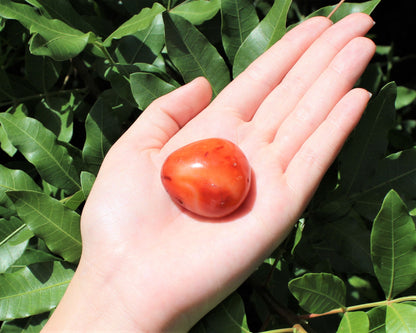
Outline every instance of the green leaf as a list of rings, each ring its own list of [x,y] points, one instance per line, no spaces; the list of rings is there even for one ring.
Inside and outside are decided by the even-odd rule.
[[[192,1],[184,2],[173,8],[170,12],[171,13],[182,17],[194,25],[199,25],[213,18],[218,12],[220,8],[220,0],[213,0],[209,1],[203,0],[194,0]]]
[[[7,207],[11,207],[13,204],[6,194],[6,191],[15,190],[26,190],[37,191],[41,192],[40,187],[35,183],[31,177],[21,170],[17,170],[9,169],[0,164],[0,204]]]
[[[351,195],[350,199],[355,201],[354,205],[355,209],[368,218],[373,219],[376,215],[386,193],[392,188],[408,199],[416,198],[416,184],[415,180],[416,174],[416,149],[412,148],[389,156],[379,162],[376,166],[376,170],[374,176],[368,179],[363,186],[362,190]]]
[[[388,300],[392,299],[398,294],[412,286],[416,281],[416,233],[414,221],[409,214],[407,208],[399,196],[395,191],[391,190],[386,196],[379,212],[374,221],[371,236],[371,251],[375,274]]]
[[[73,164],[73,159],[68,153],[67,149],[58,144],[55,135],[47,129],[37,120],[29,117],[19,118],[13,115],[5,113],[0,113],[0,121],[8,136],[13,145],[25,156],[28,161],[34,165],[41,176],[45,181],[70,193],[72,193],[80,189],[79,178],[77,171]]]
[[[103,44],[105,46],[110,46],[113,39],[119,39],[125,36],[133,34],[139,31],[147,29],[152,23],[155,17],[159,14],[165,11],[165,8],[161,5],[159,3],[155,2],[151,8],[145,8],[140,11],[140,13],[133,16],[116,29],[111,35],[106,38]]]
[[[363,273],[374,274],[371,260],[370,247],[370,232],[367,227],[365,222],[358,216],[348,216],[340,218],[333,222],[329,223],[323,225],[319,232],[320,240],[316,245],[316,249],[320,255],[322,260],[327,259],[331,264],[334,270],[338,272],[353,273]],[[359,256],[360,260],[356,260]]]
[[[150,73],[135,73],[130,75],[131,89],[136,102],[139,106],[139,108],[143,110],[149,106],[153,100],[172,91],[177,88],[169,83]]]
[[[204,317],[197,325],[193,327],[190,333],[224,332],[231,333],[239,333],[244,332],[248,333],[250,332],[247,324],[243,301],[238,294],[234,293],[221,303]]]
[[[391,333],[414,333],[416,330],[416,306],[410,304],[394,303],[387,306],[386,317],[386,332]]]
[[[336,276],[328,273],[307,273],[301,277],[293,279],[289,282],[289,289],[294,296],[299,301],[299,305],[306,311],[313,313],[323,313],[336,308],[342,308],[345,306],[346,298],[346,288],[344,282]]]
[[[67,208],[60,202],[43,193],[28,191],[11,191],[6,194],[14,201],[18,215],[34,234],[44,240],[48,248],[54,253],[59,255],[69,262],[78,262],[81,252],[80,218],[77,213]]]
[[[85,122],[86,138],[82,153],[84,161],[89,164],[94,172],[97,172],[107,152],[115,141],[120,135],[121,128],[120,127],[118,118],[116,116],[109,99],[115,99],[113,91],[107,91],[102,94],[93,105],[87,117]]]
[[[262,54],[282,37],[286,32],[286,24],[287,16],[292,0],[276,0],[268,13],[262,21],[251,32],[239,48],[234,59],[233,74],[234,78],[243,71],[258,57]]]
[[[25,266],[29,266],[35,264],[46,262],[60,261],[62,260],[58,257],[53,255],[49,252],[46,252],[42,250],[30,248],[28,247],[22,255],[18,260],[14,262],[13,267],[19,267],[19,269]]]
[[[52,88],[59,78],[61,73],[62,67],[61,63],[53,61],[50,57],[45,57],[35,56],[27,52],[25,59],[25,69],[27,77],[31,84],[40,91],[44,92]]]
[[[211,84],[214,97],[230,82],[230,74],[224,60],[214,46],[189,22],[178,16],[164,13],[165,31],[167,52],[169,57],[177,68],[186,82],[190,82],[197,77],[204,76]]]
[[[81,173],[81,185],[84,196],[86,198],[88,197],[96,178],[94,174],[84,171],[82,172]]]
[[[395,102],[395,106],[397,110],[409,105],[415,101],[416,99],[416,90],[401,86],[400,86],[398,87],[397,88],[397,97]]]
[[[122,37],[119,42],[115,51],[119,63],[124,64],[131,64],[140,62],[152,64],[160,53],[165,43],[163,19],[161,14],[158,14],[146,29],[138,31],[127,36]]]
[[[47,312],[41,314],[32,316],[28,318],[22,318],[6,322],[4,322],[0,330],[0,333],[36,333],[40,332],[43,327],[49,319],[49,313]]]
[[[370,332],[373,333],[386,333],[386,328],[385,330],[386,322],[386,308],[385,306],[382,306],[371,309],[367,313],[370,323]]]
[[[243,42],[253,29],[258,25],[259,21],[255,8],[250,0],[221,0],[221,18],[222,22],[221,29],[223,46],[229,60],[232,64],[237,51]]]
[[[5,272],[15,261],[21,257],[27,247],[28,241],[34,234],[28,230],[25,224],[23,224],[17,217],[12,217],[10,220],[0,219],[0,273]]]
[[[366,313],[362,311],[358,311],[354,312],[345,312],[338,328],[337,333],[369,333],[369,321],[368,317]]]
[[[373,175],[377,167],[377,163],[385,157],[388,141],[388,133],[394,125],[395,117],[395,110],[394,103],[396,96],[396,86],[393,82],[385,86],[380,92],[375,99],[371,101],[358,125],[350,139],[344,147],[340,156],[340,169],[341,181],[339,190],[346,195],[360,191],[368,178]]]
[[[14,273],[7,273],[0,275],[0,321],[9,320],[26,317],[48,311],[56,307],[63,295],[74,273],[73,268],[65,266],[59,262],[53,262],[24,268]]]
[[[39,14],[35,8],[30,6],[13,2],[9,0],[0,0],[0,16],[9,19],[14,19],[18,21],[29,30],[32,35],[30,42],[30,50],[33,54],[40,55],[49,56],[58,61],[70,59],[76,56],[83,51],[86,46],[95,39],[92,33],[85,33],[73,28],[59,20],[53,19],[49,19]]]
[[[347,2],[343,3],[331,17],[332,22],[337,22],[351,13],[360,12],[368,14],[371,14],[373,10],[377,7],[381,0],[372,0],[367,2],[357,3],[351,3]],[[329,6],[321,8],[310,15],[307,18],[315,16],[328,16],[332,11],[336,5],[331,5],[333,6]]]
[[[84,20],[83,16],[79,14],[74,9],[70,2],[66,0],[25,0],[29,3],[40,10],[42,14],[50,19],[55,19],[59,20],[63,22],[69,26],[79,29],[85,32],[89,31],[93,31],[93,27],[89,23]]]

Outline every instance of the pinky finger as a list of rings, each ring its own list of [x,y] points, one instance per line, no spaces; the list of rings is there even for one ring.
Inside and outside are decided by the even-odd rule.
[[[290,162],[285,173],[287,184],[293,193],[301,203],[305,206],[314,193],[324,175],[338,154],[349,135],[360,120],[361,116],[365,109],[368,102],[371,97],[370,93],[363,89],[359,88],[352,90],[343,97],[337,104],[325,120],[305,142]]]

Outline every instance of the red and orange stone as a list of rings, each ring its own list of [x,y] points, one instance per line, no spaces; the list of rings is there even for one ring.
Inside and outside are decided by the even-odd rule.
[[[248,161],[241,149],[230,141],[218,138],[211,138],[194,142],[183,147],[170,154],[162,166],[161,175],[162,184],[174,202],[197,215],[210,218],[219,218],[231,214],[243,203],[250,189],[251,181],[251,169]]]

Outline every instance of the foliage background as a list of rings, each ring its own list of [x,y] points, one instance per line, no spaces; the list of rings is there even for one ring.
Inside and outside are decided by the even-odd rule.
[[[282,35],[286,27],[317,11],[327,14],[334,3],[322,0],[173,1],[131,1],[0,0],[0,310],[1,332],[38,332],[58,302],[71,278],[80,255],[79,216],[103,157],[111,145],[153,99],[204,72],[208,75],[214,88],[218,91],[251,60]],[[399,4],[386,0],[344,4],[333,18],[338,18],[354,10],[374,11],[372,15],[377,23],[370,35],[378,45],[377,54],[358,84],[373,92],[374,96],[360,124],[327,174],[306,212],[290,236],[238,290],[193,327],[193,332],[368,332],[416,332],[416,235],[414,217],[416,213],[416,126],[415,107],[416,91],[415,44],[412,37],[415,29],[410,0]],[[238,12],[246,19],[237,34],[232,25]],[[200,68],[188,60],[189,56],[200,59]],[[248,39],[243,43],[235,37],[241,32]],[[265,40],[260,41],[258,31],[267,32]],[[159,14],[170,7],[170,14]]]

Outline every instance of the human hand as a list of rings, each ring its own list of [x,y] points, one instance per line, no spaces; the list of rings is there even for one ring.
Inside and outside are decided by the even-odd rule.
[[[199,78],[152,103],[132,126],[115,144],[105,158],[82,215],[83,254],[77,271],[61,303],[45,329],[71,329],[149,332],[170,331],[187,331],[206,313],[240,285],[288,234],[310,199],[323,176],[359,119],[370,97],[368,91],[352,88],[374,54],[374,43],[363,37],[373,25],[372,18],[363,14],[353,14],[333,25],[328,19],[321,17],[309,19],[293,29],[232,82],[210,103],[211,91],[207,80]],[[163,188],[160,179],[160,169],[166,157],[177,148],[194,141],[211,137],[227,138],[237,144],[245,152],[253,171],[253,183],[247,200],[235,213],[220,219],[210,220],[192,214],[175,205]]]

